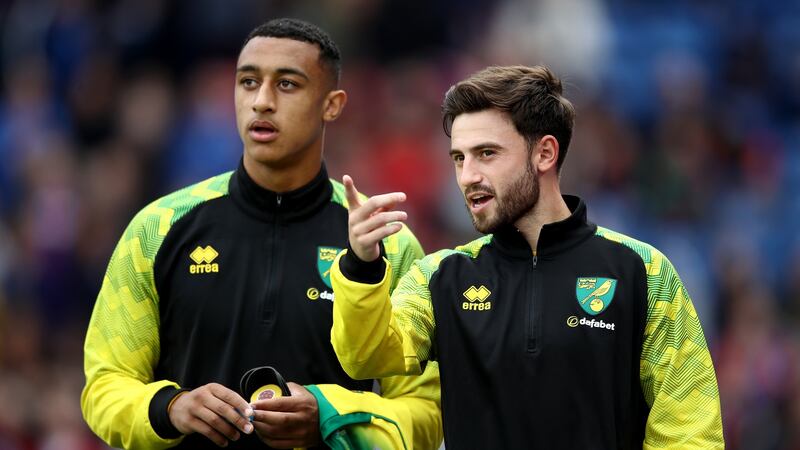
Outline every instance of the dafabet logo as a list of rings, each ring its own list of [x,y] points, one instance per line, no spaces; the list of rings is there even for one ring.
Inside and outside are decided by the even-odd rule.
[[[615,331],[615,323],[607,322],[602,320],[590,319],[583,317],[579,319],[577,316],[569,316],[566,322],[568,327],[575,328],[580,325],[585,327],[592,328],[606,329],[607,330]]]
[[[320,298],[325,300],[334,301],[334,294],[328,290],[324,290],[320,292],[316,287],[312,287],[306,290],[306,295],[309,300],[315,301]]]

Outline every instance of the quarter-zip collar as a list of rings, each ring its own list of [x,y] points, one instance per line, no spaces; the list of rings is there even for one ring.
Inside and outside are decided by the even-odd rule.
[[[229,187],[230,195],[237,205],[251,215],[265,221],[272,220],[278,216],[283,220],[297,220],[307,217],[321,209],[330,202],[333,190],[324,163],[315,177],[307,184],[295,190],[280,193],[266,189],[258,185],[247,173],[243,164],[243,160],[240,160],[239,166],[231,177]]]
[[[550,223],[543,226],[539,236],[536,252],[537,258],[544,258],[564,251],[576,245],[595,234],[596,225],[587,221],[587,215],[586,206],[582,199],[576,196],[562,195],[571,213],[569,217],[561,221]],[[530,259],[534,253],[523,235],[512,224],[503,227],[494,234],[492,241],[503,252],[513,257],[518,258]]]

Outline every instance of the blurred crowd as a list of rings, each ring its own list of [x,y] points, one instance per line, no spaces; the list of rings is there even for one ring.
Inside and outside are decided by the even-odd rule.
[[[236,55],[247,32],[262,21],[279,16],[301,17],[321,25],[343,49],[343,86],[351,97],[342,117],[326,131],[326,161],[332,177],[349,172],[367,195],[400,189],[408,193],[410,223],[428,252],[461,243],[476,237],[454,180],[439,111],[444,91],[456,81],[489,64],[548,64],[566,80],[566,94],[579,110],[575,133],[563,173],[562,190],[585,197],[592,221],[656,245],[672,260],[683,278],[702,321],[718,374],[726,439],[730,449],[800,449],[800,105],[800,3],[751,0],[540,0],[445,0],[421,2],[398,0],[7,0],[0,3],[0,388],[0,449],[103,449],[80,419],[79,394],[83,384],[82,345],[85,328],[112,249],[132,215],[150,201],[177,188],[236,167],[242,151],[233,116],[233,80]]]

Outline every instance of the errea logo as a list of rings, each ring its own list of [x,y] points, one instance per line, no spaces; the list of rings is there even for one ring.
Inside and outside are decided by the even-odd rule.
[[[219,254],[214,248],[208,245],[204,248],[199,246],[189,254],[190,259],[196,263],[189,266],[189,270],[190,274],[215,273],[219,272],[219,267],[218,263],[213,263]]]
[[[462,302],[462,309],[474,311],[483,311],[491,309],[491,302],[487,300],[492,293],[483,285],[477,288],[473,284],[462,294],[468,301]]]

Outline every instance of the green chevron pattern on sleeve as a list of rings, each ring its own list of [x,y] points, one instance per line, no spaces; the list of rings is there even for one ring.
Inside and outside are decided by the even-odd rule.
[[[158,390],[172,383],[164,381],[154,383],[153,371],[160,354],[158,294],[154,282],[153,265],[157,252],[172,225],[199,204],[226,194],[231,173],[226,173],[182,189],[151,203],[136,215],[125,231],[113,253],[98,296],[89,325],[84,347],[84,366],[87,382],[82,394],[81,403],[84,416],[91,428],[110,445],[127,448],[159,448],[166,444],[149,427],[142,429],[147,423],[147,408],[152,397]]]
[[[402,229],[399,232],[387,237],[383,240],[386,256],[392,268],[392,281],[390,287],[390,292],[394,291],[403,275],[408,272],[414,262],[419,259],[425,256],[422,247],[416,238],[407,226],[403,225]]]
[[[689,296],[673,266],[663,254],[653,247],[602,227],[598,227],[597,235],[621,244],[631,249],[641,257],[647,274],[648,304],[643,346],[640,359],[640,379],[645,399],[651,409],[647,422],[644,448],[723,448],[723,442],[719,394],[713,365],[699,319]]]
[[[419,360],[424,361],[430,357],[431,338],[435,328],[435,324],[429,286],[430,279],[439,268],[442,261],[452,255],[461,254],[476,258],[481,248],[491,240],[490,234],[454,249],[445,249],[431,254],[413,264],[408,272],[400,281],[392,296],[393,308],[399,311],[395,316],[399,325],[412,339],[412,345]]]
[[[105,341],[110,342],[119,337],[130,353],[142,348],[153,347],[149,334],[146,330],[158,330],[158,317],[146,312],[150,308],[141,304],[151,302],[157,303],[159,297],[154,287],[153,264],[157,253],[169,229],[175,222],[200,203],[226,194],[230,172],[182,189],[151,203],[135,216],[121,238],[109,264],[103,289],[98,300],[95,313],[98,317],[99,332],[103,335]],[[118,330],[114,327],[122,324],[134,327],[130,329]],[[122,323],[117,322],[118,314],[124,315]],[[107,294],[110,302],[104,301]]]
[[[330,182],[333,188],[333,192],[331,201],[338,204],[343,206],[346,210],[348,207],[348,203],[346,195],[346,191],[344,185],[340,182],[330,178]],[[363,199],[366,199],[367,197],[362,195]]]

